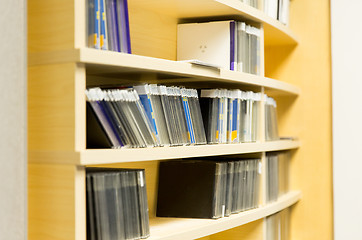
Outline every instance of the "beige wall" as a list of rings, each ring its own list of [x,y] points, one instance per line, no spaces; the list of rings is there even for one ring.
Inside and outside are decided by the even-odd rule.
[[[361,173],[362,165],[361,149],[362,121],[362,90],[361,61],[360,57],[362,53],[362,30],[360,26],[362,3],[360,0],[349,0],[345,1],[331,0],[332,65],[333,91],[333,155],[334,199],[334,240],[353,239],[362,239],[362,231],[360,221],[362,213],[362,177]]]
[[[0,0],[1,11],[0,20],[1,31],[0,48],[0,100],[1,104],[0,117],[0,161],[1,165],[0,170],[0,239],[10,240],[26,239],[26,167],[27,163],[26,158],[26,28],[26,0],[11,1],[7,0]]]

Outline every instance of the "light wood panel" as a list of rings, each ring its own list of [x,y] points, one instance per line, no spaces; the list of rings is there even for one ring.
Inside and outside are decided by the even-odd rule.
[[[40,52],[71,49],[74,48],[75,18],[74,7],[75,5],[73,0],[64,0],[60,1],[54,0],[30,0],[27,5],[28,7],[28,52]]]
[[[51,239],[58,240],[71,240],[76,239],[76,211],[75,207],[76,195],[75,181],[76,167],[67,165],[52,165],[30,164],[28,166],[28,224],[28,238],[31,240],[47,240]]]
[[[147,10],[142,6],[136,4],[135,1],[129,1],[129,15],[130,27],[131,43],[132,53],[134,54],[159,58],[172,60],[176,60],[176,46],[177,24],[177,19],[173,16],[162,14]]]
[[[87,6],[88,0],[77,0],[73,2],[74,6],[74,28],[73,32],[74,36],[74,47],[72,48],[79,48],[87,46],[88,42],[87,23],[87,12],[88,8],[84,6]]]
[[[64,150],[75,151],[75,78],[76,64],[69,63],[67,64],[61,64],[34,66],[28,68],[28,146],[29,150]]]
[[[237,227],[215,234],[202,238],[197,239],[199,240],[241,240],[239,239],[246,240],[259,240],[263,239],[263,219],[262,219]]]
[[[298,35],[301,43],[293,49],[285,47],[271,48],[266,48],[266,76],[279,79],[300,86],[302,94],[298,98],[291,101],[286,98],[278,98],[278,108],[280,132],[299,136],[303,141],[303,147],[296,152],[291,163],[291,188],[296,189],[301,189],[303,193],[303,199],[293,210],[291,216],[291,239],[312,239],[325,240],[333,239],[332,185],[332,149],[331,88],[330,39],[329,0],[317,0],[291,1],[291,27]]]

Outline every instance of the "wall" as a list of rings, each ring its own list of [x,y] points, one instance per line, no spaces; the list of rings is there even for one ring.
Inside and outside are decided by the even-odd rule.
[[[331,0],[332,71],[333,97],[333,156],[334,198],[334,234],[335,240],[350,239],[362,239],[362,229],[359,220],[362,214],[362,176],[361,172],[362,166],[362,159],[360,150],[362,145],[361,137],[362,135],[362,79],[360,71],[361,67],[362,41],[362,30],[360,26],[361,16],[362,2],[358,0],[349,0],[343,1],[335,0]]]
[[[0,0],[1,11],[0,20],[0,24],[2,28],[0,51],[0,100],[1,104],[0,121],[0,208],[0,239],[9,239],[13,240],[22,239],[26,239],[26,168],[27,164],[26,157],[26,0],[20,0],[13,1],[5,0]]]
[[[291,0],[290,27],[299,39],[299,44],[294,47],[276,47],[266,49],[266,75],[284,81],[292,83],[300,87],[301,93],[299,98],[277,99],[278,107],[278,118],[281,136],[297,136],[301,141],[301,148],[294,152],[291,164],[291,188],[302,190],[302,200],[291,210],[291,239],[296,240],[333,240],[333,191],[332,168],[332,110],[330,36],[330,0]]]

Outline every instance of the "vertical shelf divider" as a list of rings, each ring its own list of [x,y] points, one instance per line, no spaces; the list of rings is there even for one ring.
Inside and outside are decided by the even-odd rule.
[[[75,240],[85,240],[87,239],[86,235],[87,231],[86,216],[86,176],[85,167],[83,166],[76,166],[75,173],[75,187],[74,185],[75,195],[74,203],[75,211]]]
[[[86,98],[85,94],[86,84],[86,69],[85,64],[78,63],[76,64],[74,84],[75,84],[75,113],[75,151],[84,151],[86,148]]]

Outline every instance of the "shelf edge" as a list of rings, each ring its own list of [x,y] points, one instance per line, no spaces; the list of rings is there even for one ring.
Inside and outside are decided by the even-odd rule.
[[[169,147],[160,147],[137,149],[117,149],[95,150],[89,149],[81,152],[80,158],[80,165],[87,165],[110,164],[121,163],[151,161],[187,158],[200,157],[243,154],[287,150],[299,148],[300,144],[299,141],[287,141],[277,141],[261,143],[252,143],[230,144],[209,145],[191,146]],[[101,159],[103,159],[108,159],[105,161]]]
[[[89,149],[78,152],[56,150],[52,151],[30,150],[28,154],[29,163],[52,164],[69,164],[83,166],[136,162],[186,158],[212,156],[233,155],[253,153],[289,150],[300,148],[300,142],[295,140],[281,140],[279,141],[275,141],[260,143],[223,144],[213,145],[186,146],[172,147],[155,147],[145,148],[123,149]]]
[[[208,81],[210,80],[227,82],[235,84],[246,85],[257,87],[265,87],[291,95],[298,96],[300,92],[299,88],[291,84],[268,78],[236,71],[232,71],[223,69],[218,70],[202,67],[198,67],[188,63],[150,57],[137,55],[129,54],[86,48],[68,50],[29,54],[29,67],[33,67],[39,65],[69,63],[80,63],[98,66],[103,66],[106,68],[110,68],[114,71],[125,69],[133,69],[136,71],[140,71],[154,73],[172,74],[181,77],[192,77]],[[143,61],[142,65],[138,64]]]
[[[193,65],[189,63],[182,62],[137,55],[105,51],[87,48],[82,48],[80,52],[79,62],[87,64],[102,65],[114,68],[114,70],[124,68],[131,68],[140,71],[159,72],[157,73],[173,74],[182,77],[190,77],[201,78],[207,80],[221,81],[226,82],[243,85],[248,85],[258,87],[266,87],[293,95],[299,95],[300,91],[298,87],[288,83],[273,79],[241,72],[222,69],[219,70],[211,68],[207,68]],[[143,62],[142,66],[138,63]],[[122,62],[122,65],[116,64]]]
[[[258,220],[271,215],[282,210],[287,208],[293,205],[299,201],[302,196],[301,191],[291,191],[286,194],[280,197],[277,201],[255,209],[247,211],[227,217],[216,220],[211,220],[189,219],[184,220],[182,219],[155,219],[154,221],[166,222],[164,227],[162,227],[158,230],[156,225],[153,229],[151,224],[151,235],[149,240],[176,240],[193,239],[202,237],[210,235],[236,227]],[[162,232],[162,228],[164,228],[168,230],[167,221],[179,221],[178,225],[182,224],[183,221],[186,224],[185,229],[178,229],[179,233],[166,234],[162,236]],[[152,228],[155,233],[152,235]],[[157,235],[157,231],[161,233],[161,234]]]

